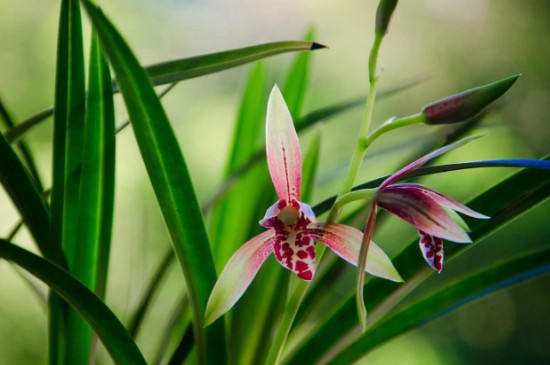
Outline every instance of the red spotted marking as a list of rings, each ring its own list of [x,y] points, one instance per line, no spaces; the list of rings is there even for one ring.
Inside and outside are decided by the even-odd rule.
[[[444,256],[443,243],[441,238],[430,235],[420,230],[419,231],[420,239],[419,244],[423,255],[428,264],[439,273],[442,271],[443,263]]]

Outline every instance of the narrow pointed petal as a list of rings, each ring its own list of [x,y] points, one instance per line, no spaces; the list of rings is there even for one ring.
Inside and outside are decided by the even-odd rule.
[[[363,233],[355,228],[340,224],[318,223],[311,223],[307,229],[311,238],[326,245],[339,256],[353,265],[357,266]],[[366,271],[371,274],[376,276],[398,282],[402,282],[403,280],[386,254],[375,243],[371,241],[368,252],[366,267]]]
[[[268,103],[266,123],[266,153],[270,174],[279,198],[288,202],[294,200],[299,200],[302,168],[302,161],[300,148],[298,139],[290,113],[286,105],[282,95],[277,86],[275,86],[270,95]]]
[[[305,230],[295,230],[291,225],[278,224],[275,228],[276,234],[273,249],[276,258],[282,266],[294,272],[297,276],[306,281],[311,281],[316,270],[315,251],[314,242]]]
[[[401,186],[413,188],[425,194],[430,196],[433,200],[439,204],[452,209],[456,211],[475,218],[482,219],[490,219],[490,217],[477,212],[471,209],[455,200],[450,197],[440,193],[434,190],[418,184],[406,183],[408,184],[404,184],[392,185],[395,186]]]
[[[378,205],[391,213],[412,224],[419,229],[431,235],[456,242],[461,243],[467,243],[472,242],[466,233],[438,204],[432,197],[417,189],[400,184],[389,186],[378,194],[377,201]]]
[[[213,289],[207,304],[205,316],[205,325],[212,323],[230,309],[239,299],[245,291],[253,279],[266,258],[272,253],[275,233],[274,230],[269,230],[258,235],[247,242],[238,250],[233,255],[229,260],[219,277]]]
[[[465,144],[479,137],[469,137],[456,142],[440,148],[422,157],[401,169],[389,177],[379,186],[378,191],[382,190],[393,182],[401,178],[413,170],[421,166],[430,160],[443,154],[453,149],[460,147]]]
[[[424,232],[420,230],[418,232],[420,236],[419,245],[422,253],[427,263],[435,270],[439,273],[442,271],[443,266],[444,254],[443,243],[441,238],[435,237]]]

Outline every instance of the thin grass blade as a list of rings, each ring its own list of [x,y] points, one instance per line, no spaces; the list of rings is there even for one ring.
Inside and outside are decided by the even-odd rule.
[[[0,181],[11,199],[29,230],[41,252],[47,257],[53,257],[53,253],[49,244],[49,227],[50,221],[49,210],[42,198],[35,183],[10,145],[0,132]]]
[[[152,82],[155,86],[177,82],[218,72],[262,59],[289,52],[304,52],[325,48],[325,46],[314,42],[306,41],[284,41],[257,45],[253,46],[175,60],[149,66],[145,68]],[[15,141],[28,130],[53,114],[53,107],[50,107],[30,117],[6,133],[6,138],[11,142]],[[117,92],[119,88],[115,88],[112,92]]]
[[[40,178],[39,173],[35,164],[34,159],[30,150],[25,142],[21,140],[22,141],[18,141],[17,146],[25,163],[39,190],[39,191],[43,191],[43,186]],[[9,130],[14,129],[15,125],[3,102],[0,99],[0,120],[3,120],[5,125]]]
[[[54,128],[51,210],[50,243],[52,248],[54,262],[63,266],[67,265],[70,272],[75,269],[75,254],[78,244],[76,228],[80,182],[80,170],[82,158],[85,103],[85,78],[82,30],[79,0],[62,0],[58,38],[56,74]],[[71,315],[77,321],[71,320],[67,323],[67,307],[55,294],[50,297],[50,364],[82,363],[87,361],[89,344],[86,336],[81,337],[87,331],[75,314]],[[67,262],[61,261],[64,253]]]
[[[220,321],[204,329],[204,311],[208,297],[216,280],[216,273],[202,217],[184,159],[168,119],[147,75],[119,33],[98,8],[87,0],[82,0],[105,53],[108,57],[114,71],[128,111],[139,148],[171,237],[174,248],[183,270],[186,281],[193,313],[194,336],[198,351],[200,363],[220,364],[226,361],[224,322]]]

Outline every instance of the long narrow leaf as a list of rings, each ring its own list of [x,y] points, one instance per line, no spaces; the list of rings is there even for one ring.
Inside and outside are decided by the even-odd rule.
[[[407,179],[422,176],[446,172],[473,168],[490,167],[528,167],[547,170],[550,169],[550,162],[547,158],[542,160],[532,159],[503,159],[475,161],[451,164],[431,166],[417,168],[402,178]],[[386,179],[391,175],[387,175],[358,185],[351,190],[370,189],[375,188],[381,184]],[[317,204],[314,208],[315,213],[318,215],[328,211],[333,204],[336,197],[332,196]]]
[[[27,145],[24,141],[18,141],[17,146],[21,153],[23,159],[28,169],[36,184],[39,191],[43,191],[43,188],[41,180],[31,152]],[[2,101],[0,99],[0,120],[3,120],[5,125],[11,130],[16,126]]]
[[[75,229],[78,242],[72,250],[66,252],[74,264],[69,263],[71,273],[85,285],[103,297],[107,274],[113,216],[114,194],[115,140],[115,120],[111,78],[108,64],[103,56],[96,37],[92,34],[89,69],[89,78],[83,140],[85,154],[82,153],[80,186],[78,208],[74,213],[76,217]],[[67,329],[71,334],[70,343],[74,344],[67,356],[67,363],[79,363],[86,362],[89,356],[91,340],[91,329],[75,311],[69,311],[67,321]]]
[[[315,42],[301,41],[283,41],[257,45],[253,46],[175,60],[149,66],[145,68],[154,85],[162,85],[202,76],[218,72],[282,53],[308,51],[325,48],[326,47]],[[10,142],[14,141],[31,128],[53,114],[53,106],[30,117],[6,133],[6,137]],[[115,93],[119,89],[114,89]]]
[[[93,328],[100,338],[113,359],[118,364],[138,365],[146,363],[138,348],[122,324],[112,312],[98,297],[62,268],[48,260],[42,258],[4,240],[0,238],[0,256],[20,266],[45,283],[79,312]]]
[[[69,271],[74,271],[78,239],[76,227],[78,206],[80,169],[83,151],[83,136],[85,101],[85,82],[84,59],[81,18],[78,0],[62,0],[58,37],[55,98],[53,158],[51,209],[50,244],[54,255],[54,262],[61,264],[61,257],[65,254]],[[50,300],[50,364],[77,363],[86,362],[88,357],[87,350],[89,346],[86,336],[81,337],[87,330],[74,312],[67,323],[67,307],[53,294]]]
[[[507,262],[458,280],[395,313],[359,337],[350,345],[344,348],[326,364],[350,364],[357,360],[379,345],[396,336],[423,325],[472,301],[490,294],[496,291],[545,273],[550,272],[550,249],[546,249]]]
[[[282,53],[300,51],[308,51],[325,48],[325,46],[314,42],[296,41],[286,41],[284,42],[275,42],[210,54],[168,62],[148,67],[146,69],[154,85],[159,85],[187,79],[217,72]]]
[[[212,244],[214,248],[216,264],[220,267],[225,264],[234,251],[247,240],[249,231],[249,222],[256,220],[254,216],[255,210],[254,204],[243,204],[244,201],[254,201],[258,198],[260,193],[257,188],[259,179],[262,179],[265,169],[255,168],[248,171],[225,198],[213,210],[211,220]],[[236,168],[247,161],[255,152],[260,139],[265,116],[265,107],[267,99],[266,71],[264,63],[258,63],[251,72],[243,96],[235,126],[233,138],[226,167],[226,177],[233,173]],[[231,213],[236,211],[240,213],[236,215]]]
[[[203,221],[184,159],[167,117],[147,75],[123,39],[113,26],[91,2],[82,0],[103,48],[113,68],[129,114],[138,145],[171,237],[177,255],[185,276],[194,316],[194,336],[201,363],[223,364],[226,358],[224,328],[222,320],[214,325],[204,329],[204,311],[208,297],[216,280],[216,274]]]
[[[29,229],[41,252],[48,257],[52,257],[52,252],[49,245],[49,226],[50,220],[48,208],[39,193],[37,187],[13,149],[0,132],[0,181],[14,204],[18,210],[23,220]]]

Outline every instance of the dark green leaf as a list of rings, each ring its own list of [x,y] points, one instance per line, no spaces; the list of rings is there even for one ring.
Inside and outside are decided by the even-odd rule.
[[[154,85],[162,85],[202,76],[218,72],[258,60],[279,54],[291,52],[309,51],[324,48],[324,46],[314,42],[298,41],[284,41],[258,45],[220,52],[175,60],[149,66],[145,68]],[[30,117],[7,133],[6,137],[11,143],[32,127],[53,114],[53,107],[50,108]]]
[[[29,229],[41,252],[46,256],[51,258],[53,254],[49,245],[49,226],[50,220],[48,208],[41,197],[35,184],[16,154],[2,134],[0,132],[0,181],[17,209],[23,220]]]
[[[492,293],[496,291],[550,271],[550,249],[546,249],[507,262],[458,280],[414,303],[396,312],[359,337],[351,344],[343,349],[326,364],[349,364],[353,363],[379,345],[392,338],[431,321],[472,301]]]
[[[315,42],[293,41],[284,41],[264,44],[221,52],[177,60],[147,67],[146,69],[154,85],[160,85],[213,73],[265,58],[282,53],[300,51],[309,51],[324,48],[326,47]]]
[[[50,242],[53,253],[53,261],[64,266],[66,264],[70,272],[75,269],[76,252],[78,245],[78,237],[76,228],[80,181],[80,172],[83,150],[83,139],[85,100],[85,78],[83,44],[79,0],[62,0],[58,38],[56,74],[54,128],[51,209]],[[82,323],[73,312],[71,319],[67,322],[67,307],[54,295],[50,300],[50,364],[79,363],[87,363],[89,344]],[[65,253],[66,263],[61,260]]]
[[[23,159],[28,169],[36,184],[39,191],[43,191],[42,183],[32,155],[29,149],[24,141],[20,141],[17,143],[17,147],[20,151]],[[10,130],[14,128],[15,125],[10,115],[0,99],[0,120],[3,120],[5,124]],[[5,137],[9,140],[7,136]]]
[[[107,274],[113,216],[115,159],[115,120],[111,78],[108,64],[103,56],[96,37],[92,35],[90,55],[88,93],[86,101],[86,111],[83,135],[84,152],[80,161],[81,171],[78,210],[71,210],[76,217],[75,229],[78,240],[73,249],[67,251],[71,273],[86,286],[103,298]],[[86,362],[89,355],[91,339],[91,329],[75,311],[69,310],[67,321],[67,331],[71,332],[68,348],[72,353],[67,353],[67,363],[79,363]]]
[[[162,281],[171,265],[174,258],[173,250],[170,248],[164,255],[151,280],[136,310],[130,318],[128,326],[128,331],[133,338],[136,338],[146,313],[154,296],[158,290]]]
[[[203,221],[183,156],[164,110],[145,71],[140,65],[122,37],[102,13],[89,0],[82,0],[105,53],[109,58],[126,105],[141,154],[171,237],[174,248],[183,270],[194,316],[194,336],[197,346],[200,363],[220,364],[226,361],[224,321],[220,321],[204,329],[204,311],[208,297],[216,280],[216,274]]]
[[[138,365],[146,363],[138,348],[120,321],[104,303],[87,288],[62,268],[48,260],[44,259],[6,241],[0,238],[0,256],[20,266],[44,282],[82,315],[98,335],[113,359],[118,364]]]

